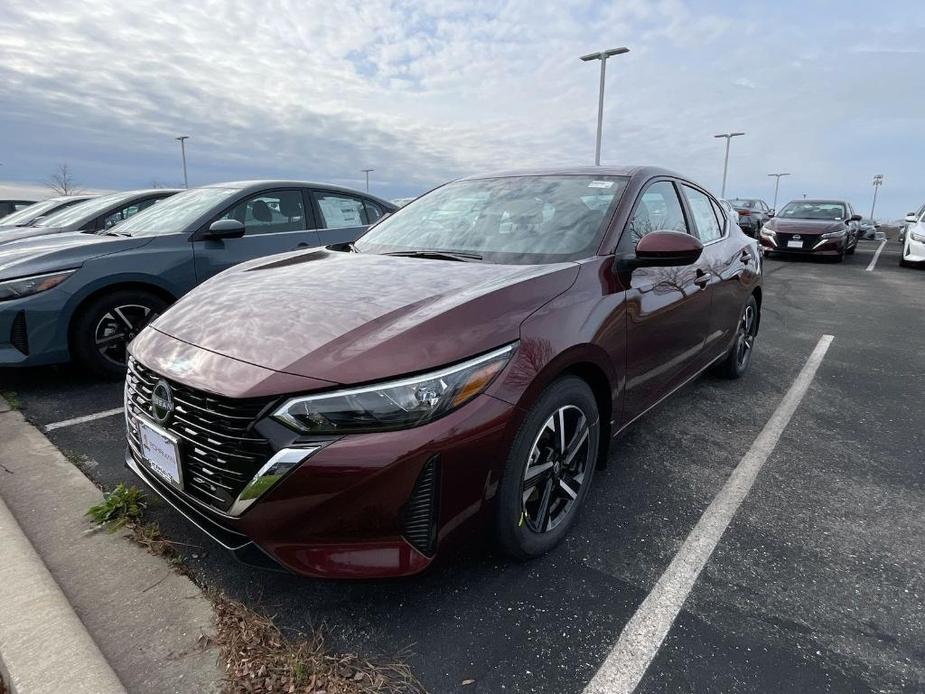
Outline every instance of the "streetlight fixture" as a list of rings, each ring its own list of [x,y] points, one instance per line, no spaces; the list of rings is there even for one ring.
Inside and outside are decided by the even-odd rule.
[[[884,177],[882,174],[876,174],[873,178],[874,193],[870,216],[871,223],[873,223],[874,217],[874,213],[877,197],[878,188],[882,185]]]
[[[726,140],[725,155],[723,177],[721,194],[721,198],[725,199],[725,192],[728,167],[728,162],[730,146],[730,142],[733,137],[745,135],[747,133],[741,132],[734,132],[730,133],[713,135],[716,138],[725,138]]]
[[[789,172],[781,172],[777,173],[772,173],[766,174],[770,177],[775,177],[774,201],[772,207],[772,209],[776,212],[777,208],[778,192],[779,186],[779,182],[781,177],[791,175]]]
[[[600,166],[600,157],[602,133],[602,124],[604,97],[606,62],[609,57],[621,54],[628,53],[629,49],[625,47],[611,49],[592,53],[580,57],[580,60],[587,62],[599,59],[601,63],[600,70],[599,97],[596,140],[595,159],[595,165]]]
[[[366,191],[368,194],[369,190],[369,174],[376,170],[369,168],[371,169],[366,169],[360,170],[365,173],[366,179]]]
[[[189,139],[190,136],[180,136],[175,138],[176,140],[180,142],[182,163],[184,179],[184,187],[188,188],[187,166],[186,162],[185,153],[185,140]]]

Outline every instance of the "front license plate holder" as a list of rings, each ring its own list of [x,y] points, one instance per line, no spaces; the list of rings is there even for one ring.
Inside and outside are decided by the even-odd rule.
[[[798,240],[791,240],[787,242],[787,248],[802,249],[803,245],[802,241]]]
[[[180,462],[178,438],[151,422],[138,417],[137,422],[142,455],[145,465],[162,480],[182,490],[183,484],[182,468]]]

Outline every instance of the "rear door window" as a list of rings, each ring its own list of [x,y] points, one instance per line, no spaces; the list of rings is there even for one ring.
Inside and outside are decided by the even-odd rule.
[[[366,209],[363,199],[343,194],[323,192],[315,192],[314,197],[323,218],[323,228],[333,229],[351,227],[364,226],[369,223]]]

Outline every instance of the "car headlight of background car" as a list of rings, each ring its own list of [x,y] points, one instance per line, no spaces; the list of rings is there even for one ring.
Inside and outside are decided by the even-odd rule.
[[[910,231],[911,238],[916,241],[925,243],[925,232],[917,231]]]
[[[71,269],[63,271],[34,275],[0,282],[0,301],[19,298],[31,295],[54,288],[60,284],[77,270]]]
[[[823,239],[834,239],[841,238],[845,236],[848,230],[838,230],[840,231],[835,231],[822,234],[821,237]]]
[[[308,434],[330,434],[384,431],[413,427],[435,419],[461,406],[483,391],[510,360],[515,348],[515,343],[447,368],[413,377],[359,388],[293,398],[285,403],[271,416],[294,430]]]

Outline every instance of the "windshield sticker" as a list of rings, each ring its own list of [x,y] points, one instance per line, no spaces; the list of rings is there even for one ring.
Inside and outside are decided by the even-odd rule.
[[[591,181],[588,186],[590,188],[608,188],[612,187],[613,183],[612,181]]]

